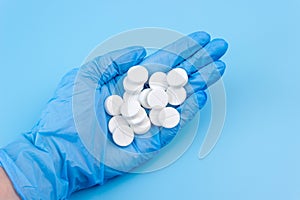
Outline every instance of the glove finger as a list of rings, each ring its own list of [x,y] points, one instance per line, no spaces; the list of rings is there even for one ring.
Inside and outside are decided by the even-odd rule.
[[[171,68],[183,62],[184,60],[188,58],[201,49],[207,44],[209,43],[210,39],[210,35],[205,32],[195,32],[187,36],[183,37],[163,48],[159,50],[153,54],[144,59],[141,64],[147,67],[150,72],[151,73],[155,71],[150,69],[156,68],[160,68],[160,71],[162,70],[161,68],[165,68],[164,71],[167,71]]]
[[[188,59],[176,67],[179,67],[185,69],[189,75],[195,72],[213,62],[216,61],[222,57],[226,52],[228,48],[228,44],[225,40],[221,39],[215,39],[210,42],[202,49],[201,49]]]
[[[203,68],[200,69],[189,76],[189,84],[186,85],[185,88],[187,92],[188,97],[194,93],[203,90],[207,89],[210,86],[216,82],[221,78],[224,73],[226,66],[226,64],[220,60],[218,60],[214,62],[209,64]]]
[[[180,129],[180,128],[184,127],[186,123],[190,121],[197,113],[200,109],[202,109],[205,104],[207,100],[207,94],[203,91],[200,90],[192,95],[188,98],[186,100],[182,105],[180,105],[177,109],[180,114],[180,119],[181,117],[180,123],[175,127],[171,129],[163,128],[161,129],[160,138],[161,147],[165,146],[167,144],[173,139]]]
[[[102,56],[97,57],[91,61],[83,65],[80,70],[83,76],[88,78],[101,86],[107,83],[116,76],[121,75],[128,71],[130,67],[140,63],[146,54],[146,50],[142,47],[138,46],[128,47],[123,49],[114,51],[106,54]]]

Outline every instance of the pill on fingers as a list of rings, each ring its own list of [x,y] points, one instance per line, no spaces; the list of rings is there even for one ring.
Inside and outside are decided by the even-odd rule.
[[[123,100],[120,96],[116,95],[112,95],[108,97],[107,97],[104,104],[105,109],[108,114],[112,116],[118,115],[120,114],[120,110],[122,103],[123,105]]]
[[[138,65],[136,66],[134,66],[129,69],[127,73],[127,76],[130,81],[134,83],[140,84],[144,84],[148,79],[148,71],[145,67]]]
[[[135,134],[143,134],[147,133],[150,129],[151,127],[151,123],[148,117],[140,124],[138,125],[133,125],[132,127]]]
[[[161,110],[159,114],[159,121],[164,128],[172,128],[179,124],[180,119],[180,115],[178,111],[175,109],[171,107],[166,107]]]
[[[152,74],[149,80],[149,85],[151,89],[159,89],[166,90],[168,86],[167,77],[167,75],[165,73],[161,72],[156,72]]]
[[[125,117],[123,117],[119,115],[120,116],[115,116],[110,119],[108,125],[108,126],[110,133],[112,133],[116,130],[115,129],[121,126],[129,126],[128,122],[123,118]]]
[[[159,109],[165,107],[168,103],[168,96],[166,92],[164,90],[160,89],[155,89],[150,91],[147,97],[147,102],[152,109]]]
[[[129,92],[124,92],[123,96],[123,100],[124,102],[129,101],[138,101],[140,93],[135,94],[127,93]]]
[[[133,142],[134,138],[134,133],[132,129],[128,126],[121,126],[116,128],[112,135],[113,141],[118,145],[122,147],[128,146],[129,145]]]
[[[123,85],[124,89],[127,93],[133,94],[137,94],[138,93],[143,89],[144,85],[142,84],[137,84],[130,81],[129,81],[128,77],[125,77],[123,81]]]
[[[150,88],[146,88],[148,89],[144,89],[139,95],[139,98],[138,98],[141,105],[145,108],[149,109],[152,107],[148,104],[147,99],[147,97],[149,93],[151,90]]]
[[[134,100],[125,102],[121,105],[121,110],[120,108],[121,113],[124,117],[129,118],[133,117],[138,114],[138,113],[141,108],[141,107],[138,101],[135,101]]]
[[[157,126],[161,126],[161,124],[158,117],[159,117],[159,112],[160,114],[161,109],[152,109],[151,111],[150,109],[149,116],[149,117],[153,125]]]
[[[141,108],[137,114],[137,115],[132,118],[127,119],[127,122],[131,125],[136,125],[140,124],[147,116],[147,114],[145,110],[146,109]]]
[[[183,87],[188,81],[188,76],[185,70],[181,68],[175,68],[168,72],[167,77],[167,81],[169,85],[169,86],[178,87]]]
[[[169,104],[176,106],[182,104],[185,100],[187,95],[186,90],[182,87],[168,87],[167,91],[169,102]]]

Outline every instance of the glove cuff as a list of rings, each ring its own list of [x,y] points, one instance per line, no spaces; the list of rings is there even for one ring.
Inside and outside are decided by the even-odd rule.
[[[33,188],[28,180],[22,172],[10,157],[6,152],[4,149],[0,149],[0,167],[2,167],[8,176],[12,183],[15,190],[21,199],[26,199],[25,196],[37,197],[38,196],[35,189]],[[26,190],[21,189],[23,188],[26,188]]]
[[[16,191],[22,199],[66,199],[75,191],[85,188],[90,187],[103,182],[103,178],[101,169],[103,169],[86,151],[76,134],[70,135],[53,135],[50,133],[28,133],[23,135],[18,139],[0,150],[0,162],[6,172],[11,180]],[[56,139],[56,137],[60,137],[65,136],[62,138]]]

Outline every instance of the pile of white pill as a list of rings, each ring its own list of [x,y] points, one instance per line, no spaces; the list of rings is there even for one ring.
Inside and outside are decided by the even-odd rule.
[[[127,146],[131,144],[134,139],[134,134],[144,134],[150,130],[152,124],[156,126],[161,126],[165,128],[172,128],[179,124],[180,118],[179,112],[174,107],[167,107],[168,105],[177,106],[182,104],[185,100],[187,95],[184,87],[188,81],[188,76],[185,70],[181,68],[177,68],[173,69],[167,73],[161,72],[155,72],[150,77],[146,68],[142,66],[138,65],[132,67],[128,70],[127,75],[123,81],[124,93],[123,98],[117,95],[112,95],[106,98],[104,105],[107,113],[112,116],[108,124],[108,128],[115,143],[120,146]]]

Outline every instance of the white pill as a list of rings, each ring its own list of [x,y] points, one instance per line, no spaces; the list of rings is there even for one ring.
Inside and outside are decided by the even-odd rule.
[[[161,126],[161,122],[160,124],[159,119],[158,116],[159,118],[159,114],[161,110],[162,109],[152,109],[149,113],[149,117],[153,125],[157,126]]]
[[[128,126],[119,126],[121,127],[117,127],[113,133],[112,137],[114,142],[118,145],[124,147],[130,145],[133,141],[134,137],[134,133],[132,129]]]
[[[137,115],[132,118],[127,119],[127,122],[131,125],[138,125],[140,123],[147,117],[147,113],[146,113],[145,109],[141,108],[138,113]]]
[[[137,94],[133,94],[126,92],[124,92],[123,96],[123,100],[126,101],[130,101],[135,100],[133,101],[138,101],[139,97],[139,93]]]
[[[170,86],[177,87],[183,87],[188,81],[188,76],[185,70],[181,68],[175,68],[168,72],[167,77],[167,81]]]
[[[130,81],[129,81],[128,77],[125,77],[123,81],[123,86],[125,91],[132,94],[136,94],[140,92],[143,89],[144,85],[145,84],[140,84],[134,83]]]
[[[134,66],[129,69],[127,73],[127,76],[131,82],[139,84],[144,84],[148,79],[148,72],[146,68],[142,66],[138,65],[136,66]]]
[[[181,104],[185,101],[187,94],[186,95],[186,90],[182,87],[168,87],[167,92],[169,99],[169,104],[174,105],[176,106]]]
[[[164,90],[160,89],[155,89],[150,91],[147,97],[147,101],[149,105],[152,109],[157,109],[165,107],[168,103],[168,96],[166,92]]]
[[[151,108],[147,101],[147,97],[149,93],[151,90],[152,89],[146,88],[148,89],[144,89],[139,95],[139,101],[140,103],[144,108],[151,109]]]
[[[115,116],[111,118],[108,124],[109,131],[112,133],[116,130],[115,129],[121,126],[129,126],[128,122],[121,116]]]
[[[138,101],[134,101],[134,100],[132,101],[128,101],[123,103],[120,110],[121,110],[121,114],[126,118],[130,118],[136,116],[141,108],[141,107]]]
[[[179,122],[180,120],[180,116],[179,112],[175,109],[171,107],[166,107],[161,110],[159,114],[159,121],[163,127],[168,128],[172,128],[176,126]]]
[[[168,86],[167,77],[167,75],[165,73],[161,72],[154,72],[156,73],[152,74],[149,80],[149,85],[151,89],[161,89],[166,90]]]
[[[118,115],[120,114],[120,110],[121,106],[123,103],[123,101],[121,97],[117,95],[112,95],[108,97],[107,97],[104,104],[105,109],[108,114],[112,116]]]
[[[140,124],[138,125],[133,125],[132,127],[135,134],[144,134],[149,131],[151,127],[151,123],[148,117]]]

